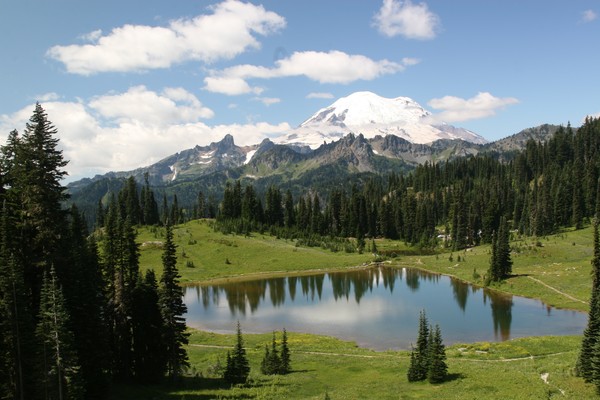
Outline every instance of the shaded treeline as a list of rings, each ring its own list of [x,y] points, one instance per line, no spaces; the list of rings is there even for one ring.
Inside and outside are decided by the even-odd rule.
[[[0,360],[0,398],[29,399],[85,399],[104,398],[112,380],[126,381],[155,382],[166,376],[177,378],[188,360],[182,346],[186,341],[181,288],[177,284],[179,277],[174,266],[175,249],[168,226],[163,258],[164,272],[158,281],[152,270],[143,275],[139,271],[139,252],[132,221],[125,211],[134,206],[126,191],[112,198],[100,230],[94,235],[89,235],[83,219],[76,207],[66,210],[62,208],[67,195],[60,181],[66,174],[63,169],[67,163],[58,147],[57,132],[39,103],[21,135],[16,131],[11,132],[0,154]]]
[[[491,155],[468,157],[437,164],[425,163],[406,176],[393,174],[385,178],[372,178],[361,187],[349,183],[347,190],[335,188],[326,193],[309,192],[295,198],[288,189],[284,194],[277,186],[270,186],[263,196],[259,196],[251,184],[243,186],[240,181],[227,182],[217,218],[221,231],[247,234],[253,231],[268,231],[279,236],[304,240],[303,244],[310,244],[311,240],[319,243],[321,237],[356,238],[358,248],[365,246],[364,238],[384,237],[401,240],[424,248],[433,246],[439,236],[450,248],[459,249],[482,243],[491,243],[495,232],[499,230],[502,218],[506,219],[509,228],[526,235],[543,236],[571,226],[578,228],[596,214],[600,172],[600,119],[587,119],[584,125],[575,132],[569,127],[562,128],[546,143],[528,142],[525,150],[506,163]],[[336,249],[344,248],[344,243]]]

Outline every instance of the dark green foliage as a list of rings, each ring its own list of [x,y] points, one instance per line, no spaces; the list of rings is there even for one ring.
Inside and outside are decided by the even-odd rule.
[[[69,329],[69,318],[65,304],[65,300],[61,289],[58,284],[55,272],[52,267],[49,275],[44,276],[41,290],[39,320],[36,329],[36,336],[40,344],[40,359],[42,391],[46,398],[69,399],[83,399],[83,390],[79,362],[75,351],[73,334]]]
[[[173,234],[171,226],[167,224],[164,246],[164,251],[162,257],[163,271],[160,279],[159,296],[159,303],[163,321],[162,334],[162,339],[165,347],[166,355],[166,371],[169,378],[174,379],[180,377],[185,367],[189,367],[187,353],[184,347],[188,342],[189,333],[186,332],[185,320],[183,316],[186,312],[187,308],[183,301],[183,291],[179,283],[180,276],[177,267],[176,246],[173,241]]]
[[[281,360],[279,371],[280,374],[287,374],[291,372],[291,357],[287,339],[287,332],[285,328],[283,330],[281,346],[281,351],[280,362]]]
[[[430,383],[441,383],[447,378],[447,366],[445,360],[446,360],[445,347],[442,340],[441,331],[439,325],[436,325],[434,330],[430,332],[429,349],[429,364],[427,374],[427,378]]]
[[[157,281],[153,270],[148,270],[142,280],[141,275],[132,294],[132,327],[134,348],[133,361],[133,374],[136,380],[142,383],[156,383],[160,381],[166,370],[166,347],[162,337],[163,331],[163,321],[158,302],[159,298]]]
[[[226,365],[223,377],[225,381],[231,384],[236,384],[245,383],[248,377],[250,370],[249,364],[244,346],[240,323],[238,321],[237,325],[236,344],[232,353],[228,352]]]
[[[418,381],[426,379],[428,369],[429,361],[428,342],[430,333],[429,332],[428,321],[424,310],[420,312],[419,319],[419,326],[417,340],[417,345],[411,354],[411,362],[407,376],[408,376],[409,381]]]
[[[409,382],[421,381],[426,379],[431,383],[441,383],[446,379],[447,371],[445,348],[443,344],[440,327],[437,325],[433,328],[428,326],[428,322],[424,311],[421,311],[419,319],[419,330],[417,340],[417,345],[411,352],[409,368],[407,372],[407,378]]]
[[[492,250],[487,278],[488,283],[500,281],[510,276],[512,269],[512,260],[510,254],[509,232],[506,219],[502,216],[497,235],[493,235]]]
[[[281,346],[281,350],[278,350],[276,339],[276,334],[274,331],[271,347],[265,345],[265,354],[261,363],[261,373],[266,374],[264,375],[286,374],[291,371],[290,360],[290,353],[287,342],[287,333],[284,328]]]
[[[597,359],[600,355],[600,347],[597,345],[600,340],[600,248],[599,225],[598,220],[594,220],[594,255],[591,262],[592,266],[592,288],[588,318],[588,324],[583,334],[581,350],[577,361],[576,370],[579,376],[583,377],[588,382],[593,382],[600,387],[600,366]]]

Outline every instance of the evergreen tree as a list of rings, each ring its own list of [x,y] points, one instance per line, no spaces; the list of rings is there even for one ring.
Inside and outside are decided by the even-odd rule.
[[[487,278],[488,283],[491,282],[496,282],[507,278],[512,272],[512,260],[510,255],[509,232],[506,219],[502,217],[497,235],[493,235],[492,244],[492,254],[490,260],[490,265]]]
[[[431,338],[429,348],[429,365],[427,373],[427,378],[430,383],[441,383],[447,378],[447,366],[445,360],[446,360],[445,347],[442,340],[440,325],[436,325],[434,330],[430,330],[430,336]]]
[[[163,321],[158,302],[159,302],[158,287],[155,275],[153,270],[147,270],[144,279],[140,277],[133,293],[132,316],[132,323],[134,350],[134,375],[137,381],[144,383],[156,383],[163,377],[166,367],[166,347],[162,337],[163,329]]]
[[[595,368],[592,362],[600,353],[600,349],[597,344],[600,337],[600,239],[599,235],[598,220],[594,220],[594,255],[591,262],[592,266],[592,287],[588,317],[588,323],[583,335],[580,353],[577,361],[576,370],[579,376],[583,377],[588,382],[600,382],[600,379],[596,378]]]
[[[416,350],[414,348],[411,357],[411,363],[409,367],[408,376],[409,381],[418,381],[426,379],[429,366],[429,358],[428,343],[430,334],[429,331],[428,322],[425,311],[421,310],[419,318],[419,325]]]
[[[12,253],[11,246],[11,229],[12,225],[9,220],[9,210],[4,200],[0,221],[0,352],[0,398],[25,400],[34,397],[35,381],[35,374],[30,373],[38,363],[33,352],[35,345],[33,319],[28,307],[29,302],[26,296],[23,267]]]
[[[180,276],[177,267],[176,246],[173,241],[173,234],[172,227],[167,223],[166,230],[166,234],[162,258],[163,270],[160,280],[159,300],[161,313],[163,320],[163,341],[166,348],[167,374],[170,379],[178,378],[185,367],[189,367],[188,357],[184,347],[188,342],[189,335],[186,331],[185,320],[183,316],[186,312],[187,308],[182,299],[183,295],[183,291],[179,283]]]
[[[232,384],[245,383],[249,374],[250,370],[249,362],[248,362],[242,336],[239,320],[237,324],[236,344],[232,354],[227,353],[227,362],[223,377],[227,382]]]
[[[291,364],[290,351],[288,346],[287,333],[285,327],[283,330],[281,346],[280,366],[279,371],[280,374],[288,374],[291,370]]]
[[[77,356],[74,350],[74,341],[72,332],[68,329],[69,319],[62,291],[58,285],[55,272],[52,267],[49,275],[44,276],[41,292],[39,320],[36,330],[36,335],[41,345],[40,365],[42,369],[43,390],[45,398],[68,399],[78,399],[82,398],[83,391]]]
[[[409,382],[415,382],[421,380],[422,380],[418,365],[416,349],[412,348],[410,356],[410,360],[409,367],[407,374],[407,378]]]

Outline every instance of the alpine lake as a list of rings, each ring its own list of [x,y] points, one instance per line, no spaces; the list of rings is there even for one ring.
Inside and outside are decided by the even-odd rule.
[[[261,333],[283,330],[331,336],[354,342],[360,346],[376,350],[409,349],[416,342],[419,314],[424,309],[430,324],[440,324],[445,344],[500,341],[527,336],[562,335],[577,335],[582,333],[587,323],[587,314],[582,312],[552,308],[538,300],[508,295],[484,288],[479,288],[449,277],[410,268],[394,268],[379,266],[370,268],[310,275],[240,281],[186,287],[184,300],[188,308],[186,323],[193,328],[222,333],[233,333],[238,320],[244,333]]]

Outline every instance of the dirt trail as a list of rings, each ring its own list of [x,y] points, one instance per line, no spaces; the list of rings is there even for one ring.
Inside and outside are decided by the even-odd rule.
[[[549,289],[554,291],[566,297],[571,300],[585,304],[589,304],[587,302],[576,298],[564,292],[560,291],[560,290],[549,285],[538,279],[531,276],[526,276],[530,279],[544,286]]]
[[[511,362],[536,359],[562,355],[570,353],[573,351],[569,351],[567,352],[561,352],[539,355],[535,356],[533,355],[521,357],[497,359],[476,359],[461,357],[450,357],[448,358],[470,362]],[[398,357],[394,354],[379,353],[375,355],[368,355],[345,353],[324,352],[310,351],[295,351],[292,353],[326,356],[349,357],[372,359],[377,358],[381,358]],[[212,345],[194,344],[189,344],[192,347],[223,349],[233,349],[233,346]]]

